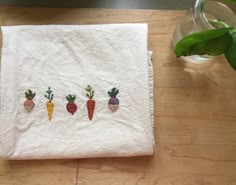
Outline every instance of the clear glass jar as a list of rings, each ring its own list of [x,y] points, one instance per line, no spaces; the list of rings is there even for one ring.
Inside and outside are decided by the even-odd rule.
[[[194,7],[189,10],[186,14],[186,15],[183,19],[177,26],[175,32],[173,36],[173,45],[175,46],[177,42],[181,40],[184,37],[190,34],[195,32],[199,32],[216,28],[218,28],[222,25],[210,23],[209,20],[214,20],[224,22],[228,24],[229,26],[236,27],[236,17],[233,11],[225,4],[219,1],[196,0]],[[185,61],[195,63],[203,63],[209,61],[212,57],[208,55],[192,55],[194,56],[180,57]]]

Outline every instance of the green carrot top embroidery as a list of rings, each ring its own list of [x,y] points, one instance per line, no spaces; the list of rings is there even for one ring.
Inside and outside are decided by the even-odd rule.
[[[86,89],[87,92],[86,95],[90,100],[92,100],[94,96],[95,92],[91,86],[89,84]]]
[[[75,95],[68,94],[70,95],[66,96],[66,100],[71,103],[73,103],[75,101],[76,97]]]
[[[51,103],[53,99],[54,95],[52,92],[51,87],[48,87],[48,90],[45,92],[48,93],[44,95],[49,101],[49,103]]]
[[[25,92],[25,96],[27,100],[32,100],[35,96],[37,94],[33,93],[29,88],[29,90]]]
[[[118,89],[114,87],[115,88],[112,88],[109,92],[108,90],[108,95],[112,98],[113,97],[114,98],[118,95],[119,91],[119,89]]]

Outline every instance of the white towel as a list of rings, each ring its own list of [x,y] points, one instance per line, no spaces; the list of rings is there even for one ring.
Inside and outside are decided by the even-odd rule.
[[[110,25],[65,25],[19,26],[2,26],[3,37],[1,71],[0,156],[9,159],[41,159],[64,158],[113,157],[147,155],[152,155],[154,141],[153,137],[152,80],[152,69],[148,61],[147,38],[147,24],[112,24]],[[92,86],[95,92],[94,99],[96,103],[92,120],[88,119],[86,89],[87,85]],[[109,96],[108,91],[114,87],[119,88],[119,93],[117,97],[120,101],[118,111],[112,112],[108,107]],[[49,122],[46,104],[47,100],[44,95],[50,86],[54,94],[54,109],[51,121]],[[29,88],[37,94],[33,99],[35,106],[31,112],[27,112],[24,106],[25,99],[25,93]],[[66,110],[67,102],[66,97],[69,93],[76,95],[77,110],[73,115]]]

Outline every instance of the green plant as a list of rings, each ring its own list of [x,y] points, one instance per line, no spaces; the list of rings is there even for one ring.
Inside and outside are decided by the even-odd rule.
[[[175,45],[175,53],[177,57],[183,56],[200,55],[207,54],[213,56],[217,56],[223,54],[224,54],[227,60],[233,69],[236,70],[236,28],[230,27],[225,23],[223,22],[213,20],[209,20],[209,23],[213,25],[221,26],[223,28],[218,28],[210,30],[194,33],[189,35],[185,37],[181,40]],[[236,0],[225,0],[225,2],[236,2]]]

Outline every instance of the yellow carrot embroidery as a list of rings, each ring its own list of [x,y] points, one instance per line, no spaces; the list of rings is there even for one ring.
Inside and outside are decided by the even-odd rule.
[[[44,96],[48,99],[48,103],[47,101],[46,105],[48,113],[48,117],[49,121],[51,121],[54,108],[54,103],[52,102],[54,95],[51,89],[51,87],[48,87],[48,90],[47,90],[45,95]]]

